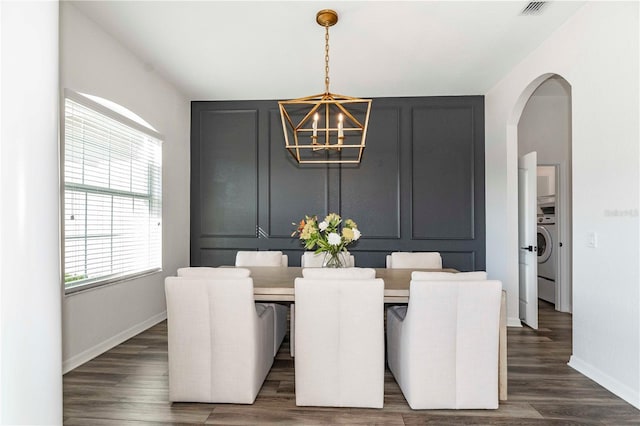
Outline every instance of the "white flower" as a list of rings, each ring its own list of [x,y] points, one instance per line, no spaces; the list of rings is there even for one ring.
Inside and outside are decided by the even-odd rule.
[[[340,235],[334,232],[328,234],[328,243],[331,245],[336,246],[340,244],[341,243],[341,239]]]
[[[360,238],[361,234],[361,232],[356,228],[353,229],[353,231],[354,237],[353,235],[353,240],[356,241]]]
[[[323,221],[318,224],[320,232],[321,231],[325,231],[329,225],[326,221]]]

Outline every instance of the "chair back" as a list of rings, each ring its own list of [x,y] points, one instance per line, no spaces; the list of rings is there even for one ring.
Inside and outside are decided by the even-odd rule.
[[[246,278],[250,276],[251,272],[249,269],[237,267],[233,268],[225,267],[211,268],[213,267],[189,267],[187,268],[179,268],[177,272],[179,277],[192,278],[213,278],[217,279],[224,278]],[[287,306],[275,303],[267,304],[274,309],[274,330],[275,334],[274,347],[274,357],[277,352],[287,332],[287,326],[286,322],[287,316]]]
[[[238,251],[236,257],[235,266],[239,267],[262,266],[281,266],[288,267],[288,256],[279,251]]]
[[[435,269],[442,269],[442,259],[439,252],[394,252],[390,255],[387,255],[386,262],[386,267],[398,269],[403,268],[412,268]]]
[[[306,267],[302,269],[303,278],[335,280],[374,279],[375,277],[375,270],[371,268],[322,268],[316,267],[306,268]],[[291,303],[290,308],[290,353],[293,358],[295,354],[295,303]]]
[[[166,277],[165,282],[167,305],[170,401],[251,403],[255,398],[273,361],[273,310],[262,312],[267,308],[254,304],[252,278]],[[264,336],[259,337],[259,318],[260,313],[266,315]],[[265,374],[260,377],[260,370]]]
[[[296,405],[303,405],[349,407],[382,407],[384,396],[384,323],[383,319],[384,299],[384,284],[382,279],[363,279],[297,278],[295,282],[296,323],[295,330],[296,353],[295,362],[295,383]]]
[[[423,408],[498,408],[498,352],[500,305],[502,285],[500,281],[491,280],[477,281],[422,281],[412,280],[410,286],[410,297],[401,338],[408,340],[400,343],[407,351],[404,361],[408,366],[407,371],[415,385],[413,398],[429,400],[428,406]]]
[[[325,253],[315,253],[310,251],[306,251],[301,257],[301,267],[305,268],[322,267],[325,257]],[[342,254],[345,261],[345,267],[355,267],[355,257],[347,251]]]

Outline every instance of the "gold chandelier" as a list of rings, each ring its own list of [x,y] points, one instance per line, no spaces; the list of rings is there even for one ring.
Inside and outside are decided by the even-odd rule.
[[[279,102],[279,106],[285,139],[285,147],[298,163],[360,163],[364,149],[372,99],[363,99],[334,94],[329,91],[329,28],[338,22],[338,14],[332,10],[326,9],[318,12],[316,16],[317,23],[325,28],[325,93]]]

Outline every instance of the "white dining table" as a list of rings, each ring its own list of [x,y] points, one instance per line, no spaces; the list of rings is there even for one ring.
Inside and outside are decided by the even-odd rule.
[[[302,276],[302,267],[245,267],[250,269],[254,284],[254,297],[256,301],[287,302],[294,302],[295,297],[294,288],[295,279]],[[409,289],[411,278],[411,273],[416,270],[425,271],[450,272],[459,272],[454,269],[397,269],[375,268],[377,278],[384,279],[384,303],[409,303]],[[498,381],[499,399],[503,401],[507,400],[507,357],[506,306],[506,293],[503,289],[501,301],[499,333]]]

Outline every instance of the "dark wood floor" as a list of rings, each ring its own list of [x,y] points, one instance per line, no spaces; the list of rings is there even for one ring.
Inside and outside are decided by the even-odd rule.
[[[385,409],[347,409],[299,407],[295,406],[293,361],[288,354],[287,338],[254,405],[168,403],[168,393],[166,321],[157,325],[78,368],[64,376],[64,424],[69,425],[136,425],[203,424],[247,425],[264,424],[292,424],[299,425],[332,424],[367,425],[373,424],[396,425],[469,425],[473,424],[496,425],[640,425],[640,411],[567,366],[571,351],[571,315],[556,312],[546,303],[540,305],[539,330],[509,328],[508,335],[509,400],[500,404],[499,410],[462,410],[414,411],[409,408],[389,371],[385,376]]]

